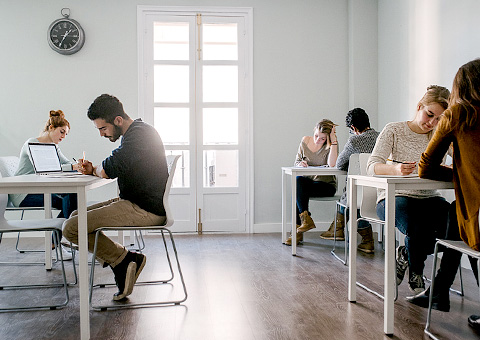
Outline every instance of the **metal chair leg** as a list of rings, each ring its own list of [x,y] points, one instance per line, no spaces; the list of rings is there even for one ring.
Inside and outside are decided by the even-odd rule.
[[[341,206],[338,201],[337,203],[336,201],[336,207],[334,221],[334,238],[333,249],[331,250],[331,254],[337,259],[345,265],[349,264],[348,263],[348,239],[347,234],[348,236],[347,221],[347,209],[344,205],[344,212],[345,230],[344,234],[345,240],[345,248],[344,246],[345,254],[345,258],[343,259],[337,255],[335,251],[336,247],[336,235],[337,223],[337,219],[336,217],[339,211],[339,206]]]
[[[164,234],[164,231],[168,232],[174,253],[177,265],[177,269],[180,277],[184,293],[184,297],[178,300],[137,303],[126,303],[111,305],[104,305],[98,306],[92,304],[93,288],[102,288],[110,286],[115,286],[115,284],[94,284],[94,272],[95,266],[94,266],[98,245],[98,236],[101,231],[105,229],[116,229],[114,228],[102,228],[97,230],[95,240],[90,279],[90,294],[89,298],[92,309],[103,311],[110,309],[116,309],[136,307],[156,306],[172,304],[174,305],[178,305],[187,299],[188,295],[176,248],[173,235],[168,228],[156,228],[161,231],[166,253],[168,263],[171,274],[171,278],[160,280],[136,282],[135,286],[144,285],[166,284],[173,280],[174,276],[173,268],[171,262],[167,244]],[[126,227],[120,230],[133,230],[135,229]]]
[[[435,340],[439,339],[431,333],[429,327],[430,327],[431,319],[432,304],[433,298],[433,292],[435,281],[435,276],[437,264],[438,243],[436,243],[434,253],[434,259],[432,271],[432,279],[430,289],[429,300],[429,304],[427,314],[427,318],[425,327],[424,332],[426,334],[431,338]]]

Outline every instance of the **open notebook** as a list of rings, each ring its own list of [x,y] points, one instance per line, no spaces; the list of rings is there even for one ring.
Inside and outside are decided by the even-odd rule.
[[[63,172],[60,160],[57,149],[55,144],[47,143],[28,143],[29,154],[33,164],[36,175],[45,175],[68,176],[75,176],[79,175],[82,176],[83,174],[76,172]]]

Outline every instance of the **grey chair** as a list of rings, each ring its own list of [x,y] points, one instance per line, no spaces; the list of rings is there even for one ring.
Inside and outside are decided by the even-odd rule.
[[[457,251],[469,256],[477,259],[478,268],[480,274],[480,251],[476,251],[469,247],[465,242],[461,241],[456,241],[440,239],[437,239],[434,252],[434,259],[432,271],[432,278],[431,283],[430,292],[434,292],[433,291],[435,283],[435,276],[437,264],[437,259],[438,249],[440,245]],[[433,294],[430,294],[429,299],[429,305],[427,315],[427,319],[425,328],[424,332],[431,338],[437,340],[439,339],[430,331],[431,320],[432,302]],[[480,228],[480,219],[479,221],[479,230]],[[463,283],[462,285],[462,294],[463,292]]]
[[[337,259],[345,265],[347,265],[348,257],[348,225],[347,221],[348,197],[346,204],[342,203],[340,199],[336,202],[335,216],[334,219],[334,241],[333,248],[330,253]],[[343,259],[335,253],[336,247],[336,233],[337,221],[336,217],[342,206],[344,209],[344,213],[345,229],[344,233],[345,237],[344,244],[344,259]],[[348,168],[347,175],[360,174],[359,154],[351,154],[349,160],[349,164]],[[361,202],[360,195],[360,189],[359,191],[359,197],[358,202]],[[346,187],[348,188],[348,182]],[[347,176],[347,182],[348,178]]]
[[[178,272],[183,289],[183,297],[173,300],[136,303],[126,303],[110,305],[93,305],[92,298],[94,288],[103,288],[109,286],[113,286],[116,284],[94,284],[94,279],[95,265],[91,266],[90,285],[90,302],[92,309],[101,310],[124,308],[169,305],[178,305],[186,300],[188,296],[174,240],[173,235],[169,229],[174,223],[173,216],[169,204],[169,195],[175,171],[176,165],[180,155],[168,155],[167,160],[169,173],[163,198],[163,202],[166,213],[166,220],[163,225],[153,226],[115,227],[106,227],[97,229],[96,233],[93,256],[92,257],[93,264],[95,263],[97,248],[98,237],[100,232],[110,230],[134,230],[139,231],[143,230],[156,231],[160,231],[162,236],[169,268],[170,272],[170,277],[165,279],[150,281],[137,282],[135,286],[142,285],[159,285],[169,283],[174,279],[174,273],[164,233],[168,233],[174,253]]]
[[[0,244],[2,239],[3,234],[8,233],[28,232],[49,231],[53,233],[56,245],[60,245],[60,233],[64,219],[60,219],[56,218],[52,219],[32,220],[6,220],[4,216],[6,209],[8,198],[6,194],[0,194]],[[25,306],[1,306],[0,311],[30,310],[43,309],[56,309],[66,306],[69,300],[68,287],[63,260],[62,253],[63,252],[59,251],[60,264],[63,279],[62,283],[40,284],[25,284],[5,285],[0,282],[0,290],[14,290],[31,289],[54,288],[64,287],[65,298],[63,302],[51,304],[40,303],[35,305]],[[8,266],[12,268],[12,274],[8,277],[15,278],[14,274],[22,263],[17,263]]]
[[[15,156],[5,156],[0,158],[0,174],[4,177],[10,177],[14,176],[19,164],[19,157]],[[8,200],[6,211],[17,211],[21,212],[20,220],[23,220],[26,211],[39,211],[45,209],[42,207],[16,207]],[[19,246],[20,240],[20,231],[17,236],[17,239],[15,247],[18,252],[22,253],[26,253],[45,252],[42,250],[23,249]],[[44,264],[43,262],[37,264]],[[58,255],[57,258],[58,261]]]

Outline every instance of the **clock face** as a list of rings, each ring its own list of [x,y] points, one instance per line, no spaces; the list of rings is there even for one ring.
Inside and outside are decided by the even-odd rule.
[[[59,19],[52,23],[48,31],[49,35],[49,45],[56,51],[62,54],[71,54],[75,53],[79,51],[83,45],[84,41],[84,35],[83,31],[81,27],[78,23],[73,20],[69,19]]]

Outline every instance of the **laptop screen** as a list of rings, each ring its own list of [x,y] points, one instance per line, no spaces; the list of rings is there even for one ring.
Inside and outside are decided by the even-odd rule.
[[[37,173],[61,172],[61,165],[56,146],[55,144],[41,143],[29,143],[28,145],[30,154],[35,171]]]

